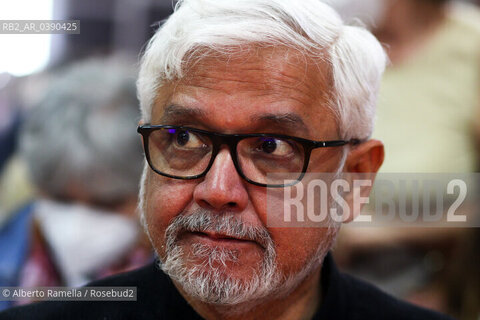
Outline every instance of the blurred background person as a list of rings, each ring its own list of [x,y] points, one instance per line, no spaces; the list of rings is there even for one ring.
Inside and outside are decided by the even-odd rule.
[[[16,149],[18,145],[18,129],[31,109],[35,106],[49,83],[52,72],[70,64],[94,56],[109,56],[116,55],[129,56],[134,62],[146,42],[153,34],[159,21],[167,17],[173,10],[174,0],[149,0],[141,2],[126,0],[99,1],[95,0],[16,0],[14,1],[0,1],[0,19],[12,20],[78,20],[81,25],[81,32],[77,34],[24,34],[0,34],[0,108],[0,229],[32,194],[32,188],[26,176],[25,169],[18,159]]]
[[[34,191],[24,163],[20,160],[17,152],[20,129],[26,116],[33,106],[37,105],[39,100],[44,94],[47,86],[50,81],[51,71],[46,71],[23,77],[17,78],[5,73],[0,78],[4,79],[4,87],[0,89],[0,121],[3,125],[3,130],[0,128],[0,151],[1,155],[0,164],[0,230],[13,214],[14,214],[28,201],[30,201],[33,196]]]
[[[464,173],[478,171],[479,159],[475,141],[479,135],[480,85],[480,12],[474,5],[445,0],[367,0],[364,6],[357,1],[343,0],[332,0],[348,19],[358,18],[371,28],[387,50],[391,63],[383,79],[377,111],[378,118],[374,136],[385,143],[386,157],[380,172],[389,173]],[[340,236],[336,253],[345,268],[375,283],[392,294],[406,298],[412,302],[466,319],[476,319],[480,316],[479,297],[480,244],[477,230],[446,228],[373,228],[347,228]]]
[[[384,172],[472,172],[478,170],[477,157],[473,134],[478,126],[477,118],[480,105],[480,14],[478,9],[472,6],[450,6],[449,0],[405,0],[401,1],[383,0],[389,3],[385,7],[384,16],[374,30],[376,35],[386,46],[391,62],[391,66],[385,76],[382,85],[382,96],[378,109],[378,120],[375,135],[382,138],[389,152],[382,168]]]
[[[102,1],[92,0],[17,0],[13,1],[0,1],[0,19],[47,20],[74,19],[81,23],[81,34],[0,34],[0,147],[0,286],[9,285],[27,286],[44,284],[77,285],[96,277],[127,269],[146,257],[134,214],[137,189],[138,173],[143,163],[141,144],[136,133],[137,103],[134,90],[135,73],[125,69],[125,63],[135,69],[133,64],[146,42],[153,34],[159,22],[172,12],[174,3],[170,0],[150,0],[142,2],[123,0]],[[95,62],[84,62],[76,67],[69,66],[92,56],[118,56],[131,57],[128,61],[113,63],[103,60]],[[66,249],[86,238],[85,244],[68,254]],[[58,110],[42,111],[40,107],[51,103],[57,105]],[[84,114],[67,103],[85,104]],[[41,120],[35,126],[35,133],[31,129],[36,118]],[[0,309],[12,303],[0,301]],[[55,211],[63,219],[53,219]],[[103,236],[94,236],[103,229]],[[61,145],[70,147],[62,152]],[[41,102],[46,91],[50,94]]]
[[[20,130],[19,151],[21,158],[26,164],[30,178],[35,188],[35,198],[15,212],[2,228],[0,234],[0,286],[38,287],[47,286],[80,286],[94,279],[140,266],[151,258],[151,252],[144,235],[140,230],[136,212],[138,185],[143,164],[142,149],[135,130],[139,116],[135,87],[135,74],[130,66],[120,59],[90,59],[56,71],[43,99],[29,112]],[[3,307],[10,305],[3,302]]]

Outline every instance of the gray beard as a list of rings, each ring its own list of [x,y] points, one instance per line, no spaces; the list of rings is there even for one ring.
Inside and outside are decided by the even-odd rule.
[[[160,262],[160,268],[177,282],[188,295],[210,304],[233,305],[256,299],[260,299],[271,293],[272,289],[278,286],[280,277],[277,271],[275,246],[268,232],[264,228],[249,226],[240,221],[235,215],[227,214],[213,214],[206,210],[200,209],[187,216],[181,214],[175,218],[166,230],[166,252],[164,260]],[[227,263],[237,263],[239,256],[239,252],[221,247],[213,247],[197,243],[193,245],[190,253],[184,252],[184,248],[178,245],[177,238],[180,231],[200,232],[205,231],[214,231],[233,237],[251,240],[261,244],[264,249],[263,258],[259,265],[252,268],[253,273],[248,281],[233,277],[228,271]],[[189,259],[204,262],[196,265],[191,262],[187,268]]]
[[[159,265],[163,271],[179,284],[186,294],[205,303],[216,305],[246,305],[250,308],[262,302],[265,298],[274,296],[280,298],[287,295],[294,289],[316,268],[320,266],[334,239],[338,228],[329,228],[327,239],[312,257],[300,272],[290,275],[284,275],[279,271],[277,266],[275,245],[268,231],[263,227],[256,227],[248,225],[239,220],[235,214],[213,214],[207,210],[199,209],[188,215],[180,215],[173,219],[166,231],[165,238],[166,247],[164,260],[159,259]],[[227,263],[237,263],[240,252],[219,247],[213,247],[197,243],[193,245],[190,253],[186,252],[182,246],[178,245],[178,236],[181,231],[199,232],[206,231],[215,231],[229,236],[252,240],[260,244],[264,249],[263,260],[256,266],[252,267],[252,274],[248,280],[235,278],[229,272]],[[199,264],[188,263],[189,259],[204,262]]]

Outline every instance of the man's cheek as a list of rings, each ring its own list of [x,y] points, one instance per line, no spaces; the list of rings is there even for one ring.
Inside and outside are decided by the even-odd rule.
[[[253,211],[256,213],[257,217],[261,222],[263,226],[268,227],[268,216],[267,189],[262,187],[248,186],[248,191],[250,202],[253,207]]]
[[[269,230],[272,234],[276,245],[277,253],[277,261],[281,269],[288,274],[299,272],[314,256],[319,246],[329,243],[330,239],[326,228],[270,228]]]
[[[168,179],[164,179],[153,177],[147,181],[146,204],[147,222],[149,225],[151,235],[162,236],[170,221],[188,207],[192,200],[193,188],[193,184],[183,181]]]

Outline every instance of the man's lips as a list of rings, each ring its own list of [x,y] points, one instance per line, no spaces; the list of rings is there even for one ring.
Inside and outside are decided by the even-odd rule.
[[[208,237],[219,240],[228,239],[242,241],[251,241],[249,240],[240,238],[219,233],[206,231],[204,232],[198,232],[199,235],[207,236]]]
[[[250,244],[261,245],[253,240],[232,236],[225,234],[215,232],[207,231],[186,231],[180,238],[186,237],[185,238],[193,237],[198,238],[204,241],[219,245],[235,245]]]

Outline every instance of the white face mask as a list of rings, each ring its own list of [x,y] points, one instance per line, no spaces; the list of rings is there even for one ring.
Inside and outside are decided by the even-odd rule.
[[[385,12],[386,4],[391,0],[325,0],[323,1],[328,4],[334,8],[341,15],[344,20],[348,23],[355,19],[359,19],[363,23],[369,28],[378,25]]]
[[[64,204],[40,199],[35,205],[35,217],[52,252],[62,275],[69,286],[77,286],[82,285],[91,280],[88,276],[99,269],[106,267],[124,255],[133,247],[136,242],[139,230],[137,222],[118,213],[106,212],[95,210],[86,206],[75,204]]]

